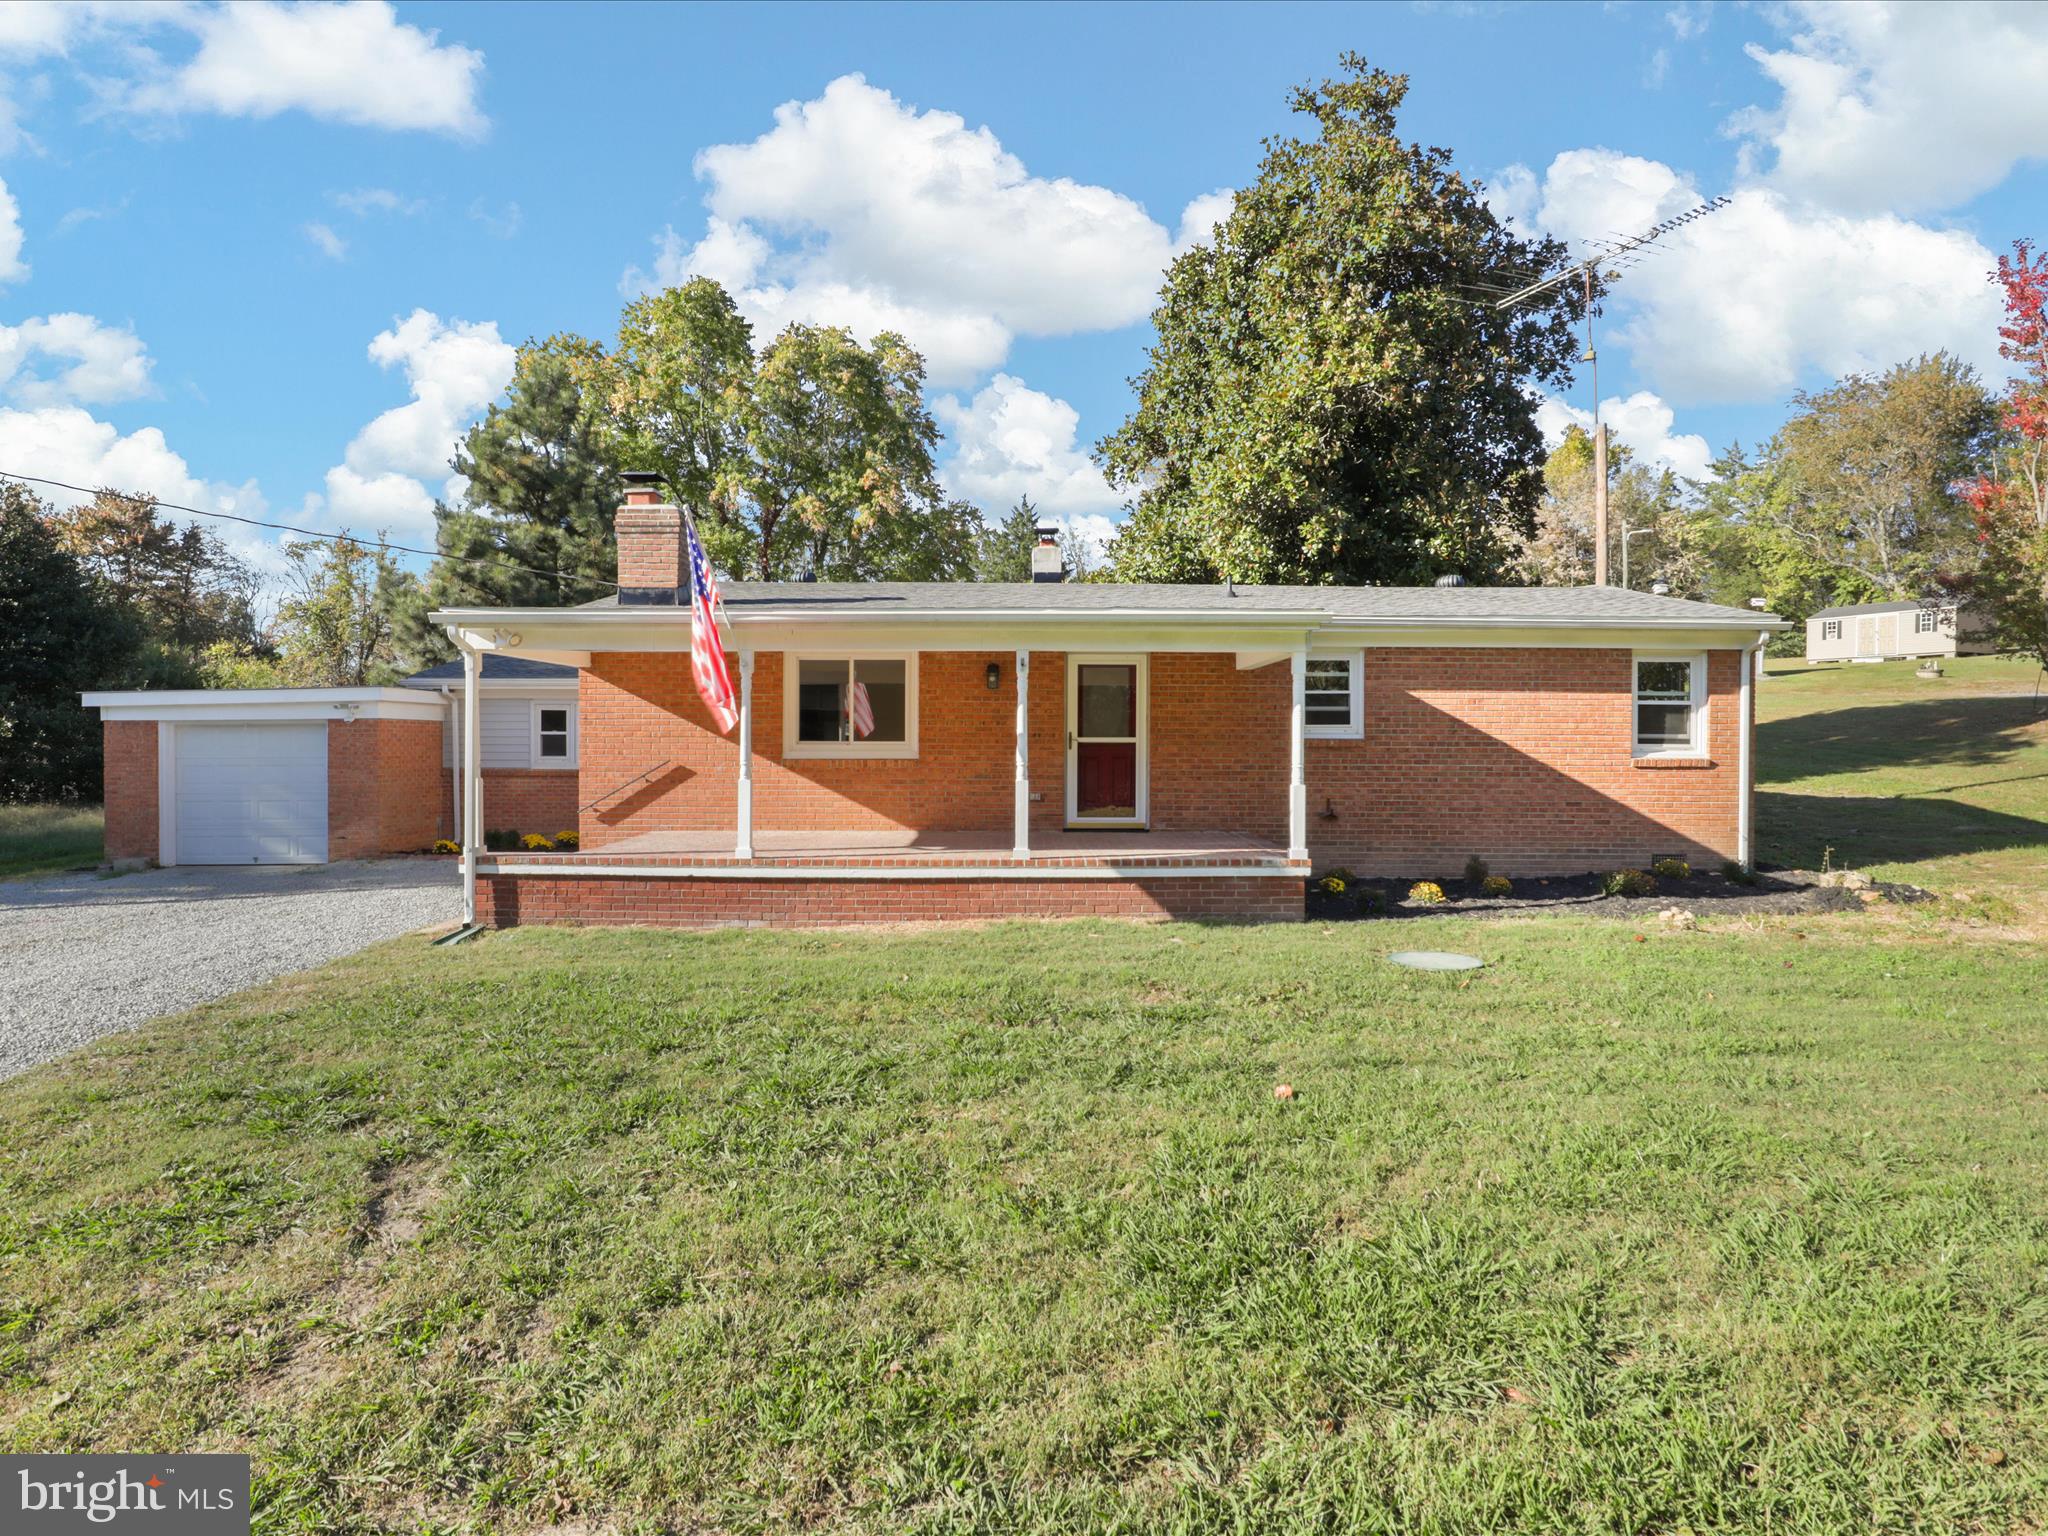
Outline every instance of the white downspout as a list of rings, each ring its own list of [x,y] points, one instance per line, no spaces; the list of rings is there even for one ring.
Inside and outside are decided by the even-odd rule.
[[[1013,855],[1020,859],[1028,859],[1030,852],[1029,824],[1030,796],[1028,750],[1029,710],[1028,695],[1030,652],[1020,648],[1015,654],[1014,677],[1016,691],[1013,811]]]
[[[453,840],[459,843],[462,838],[463,819],[462,812],[462,772],[459,752],[461,727],[455,692],[448,684],[442,684],[439,689],[447,711],[446,722],[451,770],[451,817],[450,828]]]
[[[740,684],[738,734],[738,758],[736,788],[736,826],[735,858],[749,861],[754,857],[753,840],[754,819],[753,802],[753,745],[754,723],[753,684],[755,668],[755,653],[750,647],[739,651]]]
[[[453,637],[462,656],[464,673],[462,748],[462,891],[464,926],[474,926],[477,920],[476,889],[477,863],[481,852],[480,739],[480,714],[479,707],[481,655],[457,630]]]
[[[1737,861],[1744,869],[1752,868],[1753,724],[1753,694],[1756,659],[1768,637],[1768,632],[1759,632],[1757,640],[1743,648],[1741,659],[1742,677],[1739,700],[1738,805],[1738,838]]]

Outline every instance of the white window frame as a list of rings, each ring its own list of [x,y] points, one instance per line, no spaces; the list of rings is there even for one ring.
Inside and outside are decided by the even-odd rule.
[[[1704,652],[1655,652],[1640,651],[1632,653],[1630,666],[1630,741],[1633,755],[1636,759],[1705,757],[1708,738],[1707,657]],[[1689,665],[1689,740],[1683,744],[1644,744],[1639,737],[1639,666],[1646,662],[1681,662]]]
[[[1843,621],[1839,619],[1822,619],[1821,637],[1823,641],[1837,641],[1842,638],[1843,630]]]
[[[909,760],[918,758],[920,677],[917,651],[853,649],[845,650],[816,650],[784,653],[782,687],[782,760]],[[850,663],[857,661],[899,661],[905,664],[905,740],[899,743],[864,740],[837,742],[805,742],[798,739],[799,676],[804,661]]]
[[[1349,691],[1349,724],[1344,726],[1304,723],[1304,736],[1309,739],[1331,739],[1362,740],[1363,733],[1363,650],[1310,650],[1308,660],[1312,663],[1319,661],[1343,661],[1348,663]]]
[[[1940,630],[1940,614],[1936,609],[1922,608],[1915,613],[1915,635],[1938,634]]]
[[[529,760],[532,768],[550,770],[574,770],[578,768],[579,747],[577,703],[573,700],[539,698],[530,701],[530,747]],[[546,709],[563,709],[567,717],[567,756],[560,758],[543,758],[542,752],[541,712]]]

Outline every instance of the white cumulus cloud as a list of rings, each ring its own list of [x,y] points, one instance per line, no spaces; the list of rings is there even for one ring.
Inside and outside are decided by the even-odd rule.
[[[1609,397],[1602,401],[1601,416],[1612,441],[1631,449],[1638,460],[1654,468],[1668,468],[1684,478],[1706,481],[1715,479],[1710,467],[1713,456],[1704,436],[1675,432],[1676,412],[1653,392],[1639,391],[1625,397]],[[1537,401],[1536,419],[1547,445],[1555,446],[1571,424],[1590,431],[1594,422],[1590,412],[1546,394]]]
[[[310,222],[302,226],[302,232],[310,243],[325,256],[336,261],[346,260],[347,242],[328,224],[317,222]]]
[[[125,33],[110,56],[116,72],[100,79],[101,93],[110,106],[143,116],[172,116],[195,113],[263,119],[294,111],[327,121],[385,129],[438,132],[465,139],[481,138],[489,124],[477,100],[485,61],[480,51],[440,41],[438,32],[402,23],[388,0],[279,4],[269,0],[243,0],[237,4],[90,8],[67,22],[21,22],[19,51],[72,49],[88,36]],[[171,61],[135,39],[169,30],[187,35],[197,45],[187,57]]]
[[[2048,155],[2048,7],[1948,0],[1942,4],[1797,4],[1772,12],[1790,33],[1782,49],[1750,45],[1746,50],[1780,92],[1776,104],[1737,112],[1728,126],[1745,140],[1745,167],[1792,194],[1845,213],[1906,212],[1957,207],[2001,182],[2019,161]]]
[[[24,239],[17,202],[4,182],[0,180],[0,283],[17,282],[29,276],[29,267],[22,258]]]
[[[366,535],[385,530],[401,542],[417,543],[432,530],[433,482],[444,496],[450,493],[451,459],[462,433],[511,382],[516,349],[501,339],[495,323],[446,320],[421,308],[372,340],[367,355],[382,367],[402,369],[412,397],[408,403],[383,412],[358,432],[345,451],[343,462],[327,471],[325,501],[328,515],[336,524]]]
[[[1014,376],[1001,373],[965,403],[954,396],[938,396],[933,403],[934,415],[946,431],[951,451],[938,468],[947,490],[998,517],[1025,496],[1046,512],[1065,518],[1103,516],[1120,508],[1121,500],[1077,441],[1079,415],[1069,403],[1031,388]]]
[[[769,335],[793,319],[847,325],[865,339],[883,326],[901,331],[925,354],[935,381],[962,385],[1002,363],[1015,336],[1055,336],[1127,326],[1149,313],[1177,237],[1135,201],[1102,186],[1033,175],[986,127],[973,128],[953,112],[918,110],[853,74],[835,80],[815,99],[781,105],[772,128],[750,143],[713,146],[696,158],[710,218],[705,236],[692,246],[668,230],[658,240],[653,272],[628,271],[623,285],[632,290],[704,274],[724,283],[752,320]],[[1218,206],[1213,193],[1196,200],[1182,226],[1205,236],[1204,213]]]
[[[1681,405],[1781,398],[1811,377],[1879,369],[1924,351],[1945,348],[1985,369],[1996,368],[1997,297],[1986,277],[1994,258],[1974,237],[1963,231],[1935,229],[1892,215],[1853,216],[1814,209],[1765,184],[1734,190],[1729,206],[1662,239],[1655,251],[1626,273],[1608,304],[1635,367],[1660,395]],[[1693,181],[1661,162],[1591,147],[1559,154],[1540,178],[1514,167],[1500,180],[1540,227],[1567,240],[1597,239],[1642,228],[1704,201]]]
[[[0,326],[0,388],[13,401],[36,406],[81,402],[102,403],[139,397],[151,393],[150,360],[140,338],[129,328],[104,325],[92,316],[78,313],[61,313]],[[59,365],[52,369],[37,367],[45,361]]]

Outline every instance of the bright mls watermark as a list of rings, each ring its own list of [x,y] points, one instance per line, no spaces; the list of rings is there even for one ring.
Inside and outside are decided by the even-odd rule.
[[[93,1454],[89,1455],[0,1456],[0,1530],[12,1536],[56,1536],[87,1532],[145,1532],[160,1536],[245,1536],[249,1529],[250,1460],[246,1455],[206,1454],[155,1456]]]

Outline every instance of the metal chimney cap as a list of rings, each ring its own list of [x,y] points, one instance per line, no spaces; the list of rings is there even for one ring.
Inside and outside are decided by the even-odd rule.
[[[1435,579],[1434,586],[1441,588],[1450,588],[1463,587],[1469,585],[1466,579],[1462,574],[1454,573],[1447,573]]]
[[[661,471],[640,470],[621,471],[620,480],[628,486],[657,486],[665,479]]]

